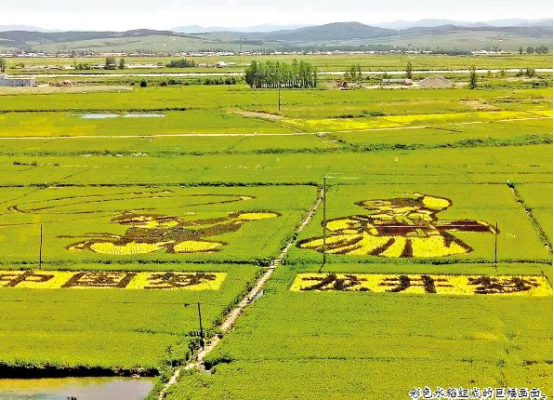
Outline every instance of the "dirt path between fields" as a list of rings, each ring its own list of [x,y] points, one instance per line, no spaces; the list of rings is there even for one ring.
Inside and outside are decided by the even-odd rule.
[[[284,117],[280,115],[273,114],[264,112],[242,111],[236,111],[235,113],[239,115],[252,118],[256,118],[274,121],[280,120],[284,119]]]
[[[347,133],[354,133],[403,130],[429,129],[438,126],[442,126],[447,124],[443,123],[436,125],[402,126],[382,128],[373,128],[353,130],[322,131],[318,132],[271,133],[264,134],[252,133],[237,134],[221,133],[222,134],[212,133],[203,134],[197,133],[189,133],[161,135],[122,135],[108,136],[104,135],[92,136],[48,136],[38,137],[34,136],[10,137],[0,137],[0,140],[65,140],[88,139],[152,139],[186,137],[266,137],[293,136],[320,136],[328,134]],[[546,116],[544,117],[534,117],[506,119],[483,121],[479,121],[452,123],[447,125],[451,126],[477,125],[480,124],[489,124],[501,122],[513,122],[533,120],[542,120],[551,119],[554,117]]]
[[[173,375],[163,388],[158,396],[158,400],[164,400],[168,390],[178,381],[181,371],[191,370],[196,369],[201,371],[204,370],[204,361],[207,355],[211,353],[221,341],[223,336],[227,335],[235,325],[237,321],[250,304],[262,293],[263,289],[276,269],[281,265],[284,259],[294,244],[297,235],[304,230],[307,225],[311,222],[323,200],[323,190],[319,189],[317,198],[311,208],[304,216],[300,223],[295,229],[293,237],[287,243],[256,283],[250,291],[224,318],[223,322],[219,327],[223,333],[219,336],[215,336],[208,341],[204,349],[196,352],[194,359],[183,367],[176,369]]]

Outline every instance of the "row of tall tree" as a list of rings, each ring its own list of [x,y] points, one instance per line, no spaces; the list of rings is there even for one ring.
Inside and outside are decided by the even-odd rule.
[[[112,70],[119,69],[123,70],[126,66],[125,59],[121,58],[118,65],[115,57],[107,57],[105,61],[105,69],[108,70]]]
[[[167,65],[166,63],[166,67],[171,68],[191,68],[196,66],[196,63],[192,60],[188,60],[185,58],[181,58],[183,59],[171,60]]]
[[[545,54],[545,55],[549,53],[549,48],[546,46],[542,45],[535,48],[536,47],[529,46],[525,49],[525,53],[530,54],[536,54],[534,53],[541,55],[541,54]],[[524,48],[520,46],[519,50],[519,54],[523,54],[524,52]]]
[[[269,61],[263,62],[253,61],[245,71],[245,82],[252,88],[276,88],[280,87],[287,88],[313,88],[317,87],[318,81],[318,69],[307,62],[294,59],[291,64],[277,61]]]

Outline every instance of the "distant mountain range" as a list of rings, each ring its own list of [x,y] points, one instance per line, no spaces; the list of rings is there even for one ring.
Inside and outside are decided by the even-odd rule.
[[[404,29],[426,27],[437,27],[447,25],[453,25],[463,27],[526,27],[549,26],[553,26],[553,19],[528,20],[522,19],[507,19],[477,22],[461,21],[442,19],[423,19],[425,20],[413,21],[398,21],[374,24],[374,26],[389,29],[399,30]]]
[[[453,25],[463,27],[528,27],[553,26],[553,19],[541,19],[529,20],[514,18],[512,19],[505,19],[477,22],[462,21],[443,19],[426,19],[414,21],[410,21],[402,20],[389,22],[377,23],[372,24],[373,27],[386,29],[399,30],[424,27],[438,27],[446,25]],[[267,24],[244,27],[219,27],[215,26],[207,27],[196,25],[179,26],[168,30],[173,32],[189,34],[200,33],[235,32],[236,33],[266,33],[289,30],[295,30],[315,26],[310,24],[298,25],[275,25]],[[23,25],[0,25],[0,32],[16,31],[37,32],[47,33],[50,32],[62,32],[65,30],[57,29],[47,29],[33,26]]]
[[[303,28],[310,26],[311,25],[263,25],[244,27],[205,27],[197,25],[190,25],[177,27],[171,29],[173,32],[190,34],[199,33],[233,32],[260,33],[265,33],[283,30],[291,30]]]
[[[487,47],[497,47],[501,42],[503,47],[515,50],[521,46],[532,45],[546,45],[552,48],[552,20],[535,21],[531,23],[519,24],[523,20],[492,21],[496,24],[508,23],[519,25],[513,26],[494,26],[483,24],[464,26],[457,22],[445,25],[446,20],[426,20],[418,22],[415,26],[400,22],[394,24],[408,26],[400,29],[371,26],[356,22],[342,22],[291,29],[270,30],[283,27],[260,26],[248,28],[253,32],[227,30],[202,33],[188,31],[197,29],[193,27],[182,27],[185,32],[164,31],[143,29],[120,32],[109,31],[101,32],[54,32],[18,29],[3,32],[0,26],[0,49],[19,49],[43,51],[70,51],[74,50],[115,51],[119,50],[132,51],[195,51],[206,49],[228,50],[270,48],[290,48],[296,46],[332,46],[345,47],[362,45],[398,47],[419,47],[464,50],[472,50]]]

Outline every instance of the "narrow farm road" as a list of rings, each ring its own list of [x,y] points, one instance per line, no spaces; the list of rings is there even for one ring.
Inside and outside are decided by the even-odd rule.
[[[160,392],[157,400],[163,400],[165,397],[169,388],[177,382],[182,370],[190,370],[195,369],[202,370],[204,361],[207,355],[211,353],[221,341],[223,336],[229,333],[235,325],[238,319],[250,304],[261,294],[263,289],[276,269],[281,265],[284,259],[294,244],[297,234],[303,231],[307,225],[311,222],[323,200],[323,189],[320,189],[314,203],[308,212],[303,217],[301,221],[295,229],[293,236],[281,250],[279,254],[272,262],[247,295],[225,316],[223,321],[219,327],[223,331],[221,335],[211,338],[206,344],[204,349],[197,352],[192,360],[183,367],[176,369],[173,375]]]

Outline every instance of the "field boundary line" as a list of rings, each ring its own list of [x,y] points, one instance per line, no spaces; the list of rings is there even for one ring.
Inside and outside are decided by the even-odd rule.
[[[526,204],[525,199],[521,195],[517,189],[515,185],[508,185],[513,194],[517,203],[521,205],[526,214],[531,221],[533,227],[538,234],[541,241],[545,247],[552,256],[553,253],[553,248],[547,235],[542,226],[536,218],[531,207]]]
[[[296,241],[297,235],[305,229],[307,225],[311,222],[323,200],[324,193],[322,188],[320,188],[315,201],[311,208],[305,213],[301,221],[296,227],[292,236],[281,250],[276,258],[270,264],[251,290],[248,293],[231,311],[226,314],[223,321],[219,326],[222,332],[209,340],[204,349],[197,351],[192,361],[191,361],[183,367],[177,368],[171,378],[163,387],[158,396],[158,400],[164,400],[168,390],[176,383],[182,371],[187,371],[195,369],[200,370],[204,369],[204,360],[216,347],[225,335],[230,333],[240,316],[242,315],[249,305],[253,303],[259,295],[263,293],[263,289],[277,268],[282,265],[284,259]]]
[[[204,134],[198,133],[192,133],[172,134],[162,135],[158,134],[152,135],[121,135],[117,136],[101,135],[65,136],[42,136],[0,137],[0,140],[65,140],[88,139],[150,139],[154,138],[158,139],[165,138],[188,137],[268,137],[295,136],[318,136],[341,133],[348,133],[369,132],[426,129],[431,129],[437,126],[443,126],[444,124],[432,125],[402,126],[383,128],[376,128],[345,130],[329,131],[307,132],[281,133],[239,133],[235,134],[225,133],[208,133]],[[547,116],[543,117],[533,117],[504,119],[484,121],[472,121],[448,124],[452,126],[474,125],[503,122],[510,122],[553,119],[553,117]]]

